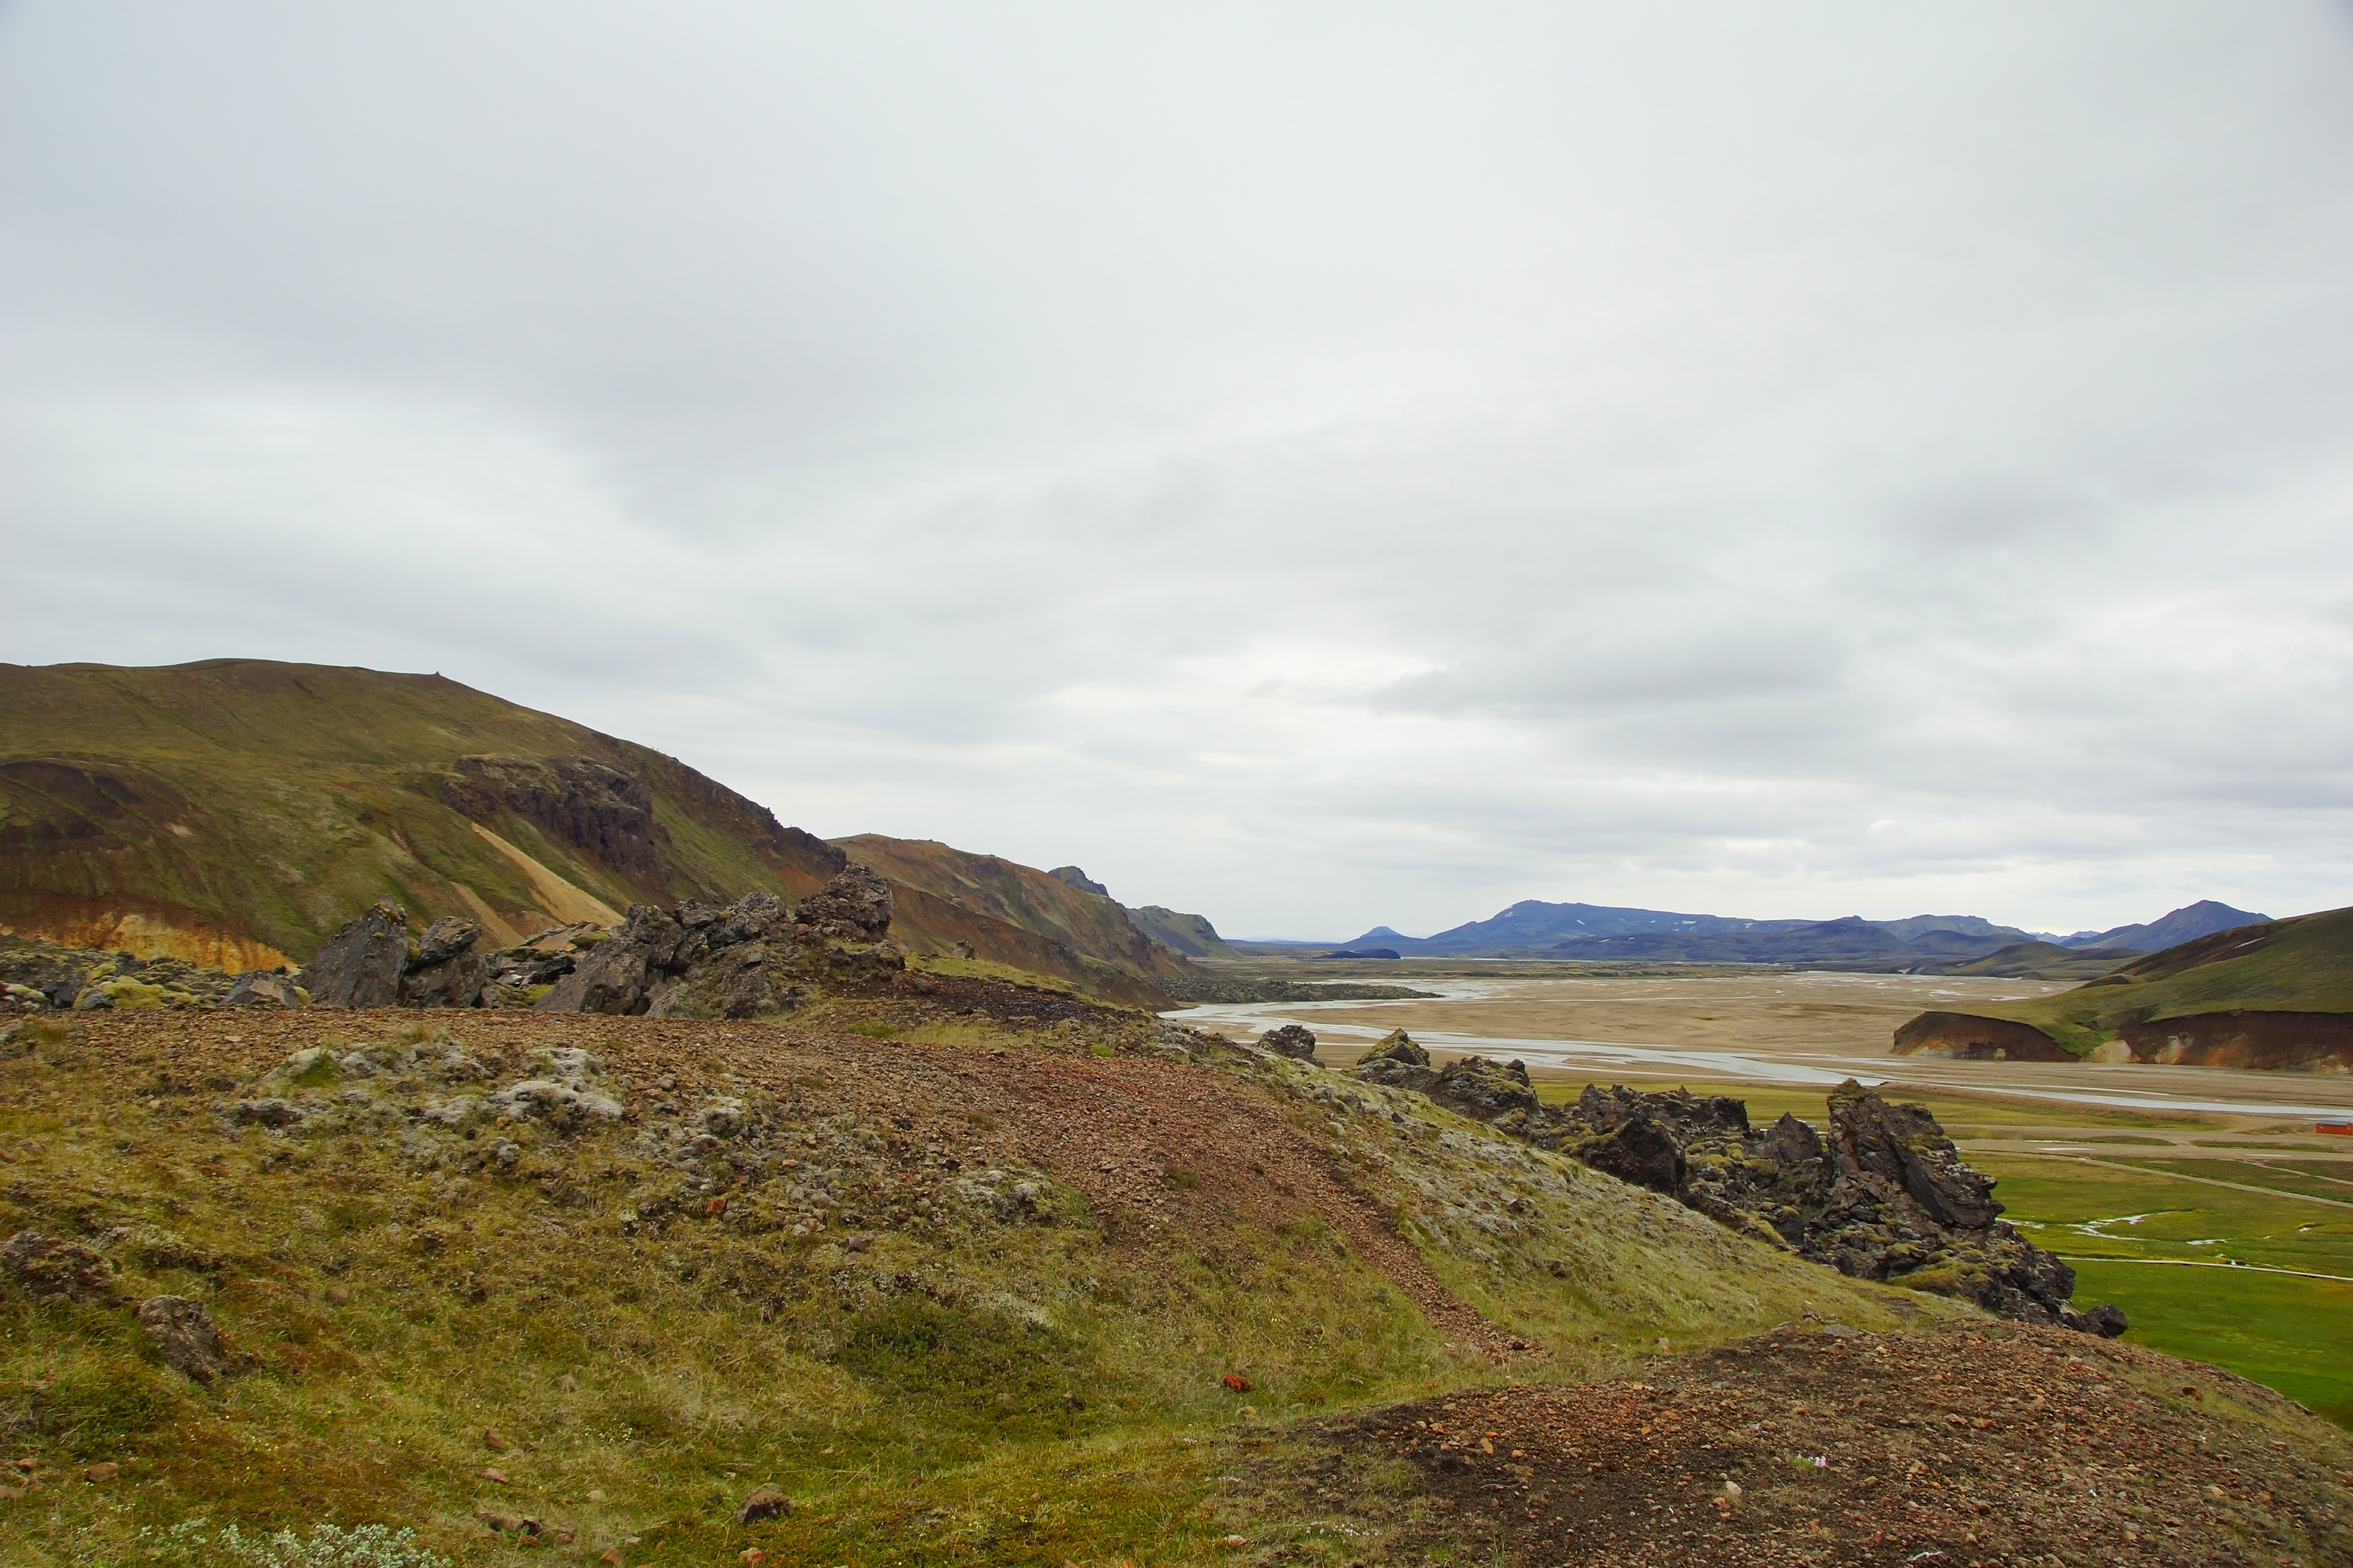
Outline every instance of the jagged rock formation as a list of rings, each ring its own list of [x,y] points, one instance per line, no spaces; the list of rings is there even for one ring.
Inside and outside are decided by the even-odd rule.
[[[406,912],[397,904],[386,900],[340,928],[320,949],[297,980],[316,1005],[374,1009],[397,1004],[409,957]]]
[[[853,864],[791,911],[774,895],[754,892],[722,909],[690,901],[669,913],[649,905],[632,905],[627,922],[595,945],[534,1004],[539,1010],[682,1017],[754,1017],[788,1011],[806,996],[808,982],[877,974],[904,968],[904,954],[886,939],[892,913],[891,886],[870,869]]]
[[[879,942],[885,936],[894,914],[892,891],[890,883],[864,865],[850,865],[823,889],[804,900],[794,919],[828,936],[842,941]]]
[[[1108,898],[1109,890],[1106,885],[1090,879],[1082,868],[1074,865],[1054,868],[1046,874],[1080,890]]]
[[[1587,1087],[1576,1103],[1556,1108],[1540,1104],[1523,1064],[1467,1058],[1434,1069],[1425,1050],[1398,1030],[1377,1044],[1356,1069],[1364,1081],[1415,1089],[1497,1129],[1678,1200],[1726,1226],[1854,1276],[1963,1297],[2003,1316],[2112,1335],[2125,1331],[2124,1314],[2110,1306],[2078,1314],[2071,1305],[2073,1271],[2000,1220],[1992,1181],[1967,1165],[1934,1118],[1921,1106],[1889,1102],[1850,1079],[1829,1096],[1830,1136],[1787,1113],[1767,1130],[1751,1128],[1743,1101],[1731,1097]]]
[[[148,961],[24,942],[0,949],[6,1006],[13,1010],[223,1005],[349,1007],[534,1007],[543,1011],[691,1017],[753,1017],[790,1010],[816,982],[864,978],[904,968],[904,952],[888,940],[893,903],[891,885],[867,868],[852,865],[794,909],[775,894],[755,890],[723,907],[689,899],[671,910],[635,903],[617,928],[584,923],[551,928],[515,946],[485,953],[475,921],[445,916],[412,941],[407,912],[387,899],[337,930],[300,974],[258,971],[233,977],[174,960]]]
[[[1299,1060],[1315,1062],[1316,1037],[1311,1031],[1297,1024],[1284,1024],[1262,1035],[1258,1043],[1262,1047]]]
[[[470,1006],[480,998],[490,976],[488,959],[473,951],[480,932],[477,922],[459,917],[445,917],[429,926],[410,956],[398,991],[402,1006]]]
[[[434,921],[413,946],[407,936],[407,914],[388,900],[333,933],[298,980],[322,1006],[534,1006],[544,1013],[654,1013],[657,1018],[756,1018],[790,1010],[805,992],[805,980],[904,968],[907,958],[889,943],[892,889],[862,865],[851,865],[793,910],[773,893],[749,893],[726,906],[689,899],[671,910],[636,901],[619,926],[563,925],[491,955],[474,952],[481,926],[455,916]],[[259,990],[258,979],[247,974],[237,984]]]

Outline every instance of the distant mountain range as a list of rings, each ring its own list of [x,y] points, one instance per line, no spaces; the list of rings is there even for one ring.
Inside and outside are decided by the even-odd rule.
[[[2267,921],[2273,917],[2242,910],[2209,899],[2177,910],[2152,922],[2117,927],[2105,931],[2081,931],[2058,940],[2057,945],[2071,948],[2122,948],[2147,952],[2158,952],[2219,931]]]
[[[2270,918],[2206,900],[2149,922],[2057,939],[1968,915],[1922,915],[1873,922],[1852,916],[1831,921],[1752,920],[1623,907],[1523,900],[1491,917],[1418,940],[1379,925],[1345,944],[1349,949],[1388,948],[1408,957],[1500,956],[1559,959],[1702,963],[1769,963],[1876,970],[1944,970],[1968,964],[1976,973],[1994,973],[1978,963],[2015,948],[2022,964],[2152,952],[2213,931],[2264,921]]]

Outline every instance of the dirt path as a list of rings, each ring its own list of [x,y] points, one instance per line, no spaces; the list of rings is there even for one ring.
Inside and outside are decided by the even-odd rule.
[[[1787,1331],[1656,1366],[1642,1382],[1477,1391],[1310,1428],[1306,1448],[1260,1462],[1266,1479],[1282,1468],[1293,1490],[1381,1535],[1377,1560],[1404,1563],[1449,1546],[1462,1559],[1503,1564],[2064,1564],[2353,1563],[2353,1443],[2273,1393],[2211,1368],[2060,1331],[2008,1325],[1905,1336]]]

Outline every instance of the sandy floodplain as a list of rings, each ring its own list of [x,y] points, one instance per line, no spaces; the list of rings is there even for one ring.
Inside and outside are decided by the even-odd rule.
[[[1378,979],[1440,994],[1430,1000],[1210,1004],[1168,1015],[1187,1023],[1246,1038],[1282,1022],[1299,1022],[1317,1033],[1322,1060],[1345,1068],[1389,1030],[1404,1028],[1440,1058],[1475,1053],[1521,1060],[1538,1077],[1633,1082],[1700,1081],[1831,1085],[1847,1077],[2118,1107],[2134,1106],[2291,1117],[2339,1113],[2353,1104],[2353,1077],[2124,1065],[1958,1062],[1892,1056],[1893,1030],[1924,1009],[1968,1010],[2071,988],[2056,982],[1791,971],[1735,974],[1541,975],[1446,973],[1385,966]]]

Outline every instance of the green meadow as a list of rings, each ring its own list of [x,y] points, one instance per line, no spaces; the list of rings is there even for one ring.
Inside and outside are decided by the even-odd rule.
[[[2138,1160],[2105,1149],[2098,1157],[2134,1168],[2087,1166],[2059,1158],[1980,1154],[1973,1162],[2000,1179],[1999,1196],[2038,1244],[2066,1257],[2078,1271],[2077,1302],[2112,1301],[2125,1309],[2137,1342],[2225,1368],[2279,1390],[2340,1425],[2353,1427],[2353,1205],[2321,1204],[2281,1180],[2274,1195],[2182,1178],[2220,1169],[2218,1179],[2273,1185],[2242,1162]]]

